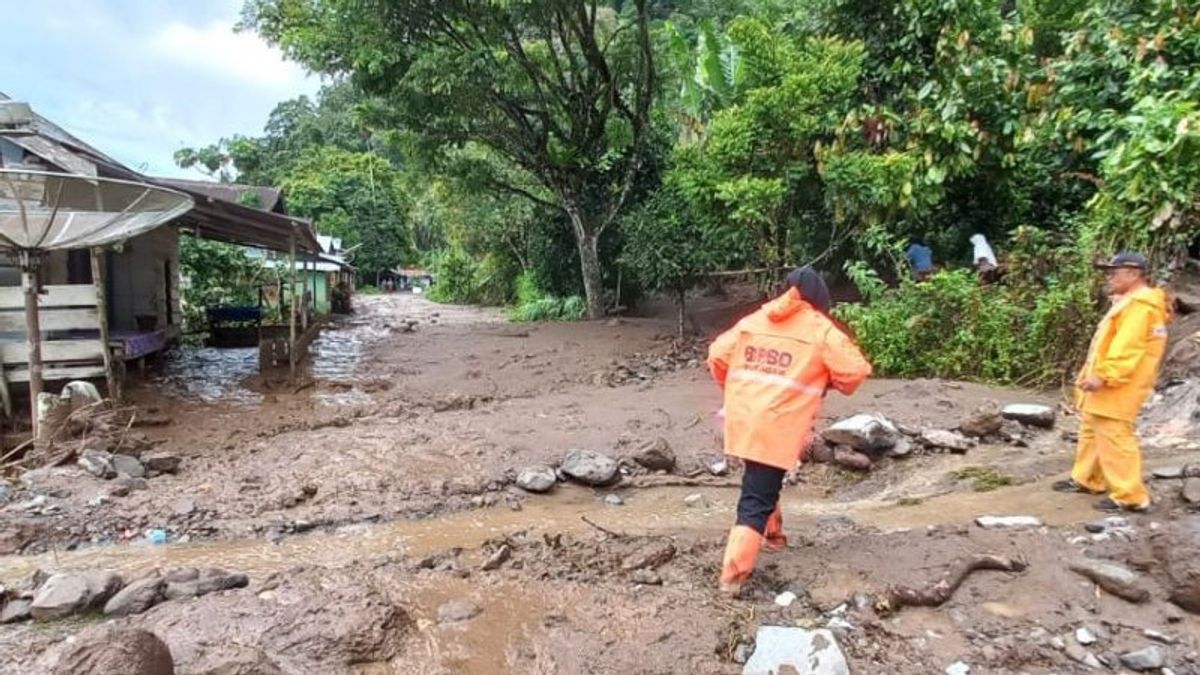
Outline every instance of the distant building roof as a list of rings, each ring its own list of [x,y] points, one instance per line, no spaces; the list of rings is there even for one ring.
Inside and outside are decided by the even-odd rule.
[[[281,214],[285,213],[282,190],[274,187],[256,186],[232,183],[220,183],[211,181],[170,178],[154,178],[155,181],[169,187],[198,192],[211,197],[267,211]]]

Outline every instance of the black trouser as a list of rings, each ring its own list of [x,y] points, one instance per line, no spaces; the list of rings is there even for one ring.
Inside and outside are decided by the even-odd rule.
[[[737,524],[751,527],[761,534],[765,532],[767,521],[777,505],[786,472],[782,469],[752,461],[744,460],[745,467],[742,481],[741,492],[737,507]]]

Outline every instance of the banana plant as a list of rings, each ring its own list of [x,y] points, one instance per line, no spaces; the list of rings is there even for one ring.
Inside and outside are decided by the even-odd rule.
[[[686,143],[699,141],[706,137],[709,123],[714,112],[735,103],[744,83],[744,62],[740,47],[726,35],[719,32],[711,19],[706,18],[698,22],[694,45],[671,21],[665,24],[672,62],[680,76],[680,87],[676,112],[682,120],[682,141]]]

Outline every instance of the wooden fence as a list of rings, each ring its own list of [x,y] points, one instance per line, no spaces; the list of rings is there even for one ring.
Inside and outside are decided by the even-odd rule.
[[[48,381],[105,377],[105,345],[100,336],[101,320],[96,287],[91,284],[45,285],[39,297],[39,321],[42,338],[43,378]],[[0,362],[5,383],[29,382],[28,355],[26,337],[23,293],[20,287],[0,287]]]

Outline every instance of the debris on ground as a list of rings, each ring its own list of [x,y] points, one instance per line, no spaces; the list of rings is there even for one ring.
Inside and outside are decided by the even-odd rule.
[[[780,626],[760,626],[756,633],[754,650],[742,670],[742,675],[776,675],[786,672],[793,672],[802,675],[849,675],[849,667],[833,633],[827,629],[809,630],[803,628]]]
[[[1029,565],[1024,559],[984,554],[979,554],[957,561],[949,566],[941,579],[924,587],[894,586],[888,588],[875,605],[880,612],[894,612],[906,607],[935,607],[944,604],[971,574],[978,571],[1023,572]]]
[[[677,460],[668,442],[662,438],[658,438],[644,444],[638,450],[633,457],[638,464],[651,471],[670,471],[674,470]]]
[[[1020,423],[1024,425],[1045,429],[1052,429],[1055,425],[1057,416],[1055,409],[1049,406],[1037,404],[1013,404],[1004,407],[1001,412],[1003,417]]]
[[[1141,585],[1141,581],[1137,574],[1115,562],[1086,559],[1082,559],[1071,563],[1068,569],[1087,578],[1104,590],[1112,594],[1134,603],[1141,603],[1149,599],[1150,595],[1149,591]]]
[[[589,486],[599,487],[609,485],[619,478],[619,464],[610,457],[601,453],[589,450],[576,449],[568,452],[561,462],[560,468],[565,475],[574,480]]]
[[[848,446],[858,451],[884,451],[894,446],[900,437],[899,430],[888,420],[880,415],[860,414],[839,421],[822,431],[821,435],[829,444]]]

